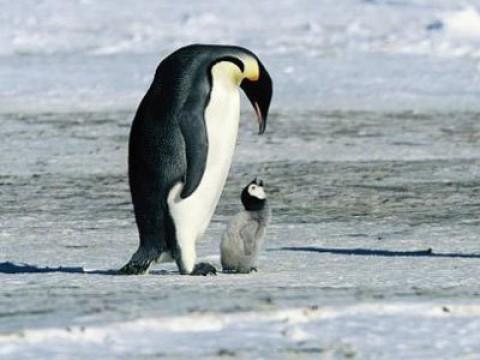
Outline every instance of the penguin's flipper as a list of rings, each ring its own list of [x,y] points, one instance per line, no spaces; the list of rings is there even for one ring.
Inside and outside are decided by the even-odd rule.
[[[181,198],[185,199],[193,193],[197,188],[203,176],[206,165],[208,149],[208,140],[206,130],[205,122],[202,115],[192,115],[192,113],[188,113],[188,115],[184,113],[184,115],[180,117],[180,127],[184,138],[185,144],[186,159],[187,165],[185,177],[185,184],[181,193]]]

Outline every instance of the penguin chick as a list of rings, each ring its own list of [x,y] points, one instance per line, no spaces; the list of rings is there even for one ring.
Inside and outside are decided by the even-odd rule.
[[[245,209],[234,216],[229,223],[226,230],[223,235],[220,247],[222,268],[224,272],[229,272],[248,273],[252,271],[256,271],[256,265],[258,257],[265,234],[266,228],[270,220],[271,215],[271,211],[266,198],[263,185],[263,181],[255,179],[244,188],[241,194],[241,200]]]

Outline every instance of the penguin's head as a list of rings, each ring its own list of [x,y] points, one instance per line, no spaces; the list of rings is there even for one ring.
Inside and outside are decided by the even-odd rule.
[[[241,200],[244,207],[247,211],[257,211],[262,209],[265,205],[266,200],[266,196],[264,190],[263,181],[256,178],[246,186],[243,190],[241,194]]]
[[[244,60],[245,65],[244,74],[245,76],[240,85],[253,106],[258,118],[259,128],[259,134],[263,134],[266,128],[266,124],[268,112],[273,92],[272,81],[267,71],[261,62],[257,58],[249,57]]]
[[[259,129],[259,134],[263,134],[266,128],[267,118],[273,91],[272,80],[264,66],[255,54],[249,50],[238,46],[203,44],[193,44],[181,48],[171,54],[160,63],[151,88],[152,92],[168,86],[177,87],[177,92],[162,92],[163,99],[168,96],[175,100],[176,94],[191,88],[191,82],[196,82],[198,78],[207,75],[211,81],[227,81],[228,85],[236,86],[242,89],[253,106],[258,119]],[[179,86],[178,82],[186,82]]]
[[[212,64],[211,71],[214,72],[216,71],[227,72],[231,78],[245,93],[252,105],[256,113],[259,126],[259,134],[263,134],[266,128],[267,117],[273,92],[272,80],[269,74],[257,56],[248,50],[238,47],[225,47],[232,50],[229,55],[216,57]]]

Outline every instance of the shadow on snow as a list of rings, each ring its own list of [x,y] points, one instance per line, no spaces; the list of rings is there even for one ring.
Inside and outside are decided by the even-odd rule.
[[[37,273],[63,273],[80,274],[103,275],[119,275],[128,276],[121,273],[117,270],[87,270],[82,267],[41,267],[36,265],[26,264],[17,264],[10,262],[0,262],[0,274],[14,274]],[[161,275],[173,274],[173,272],[162,270],[151,270],[148,274]]]
[[[431,248],[426,250],[408,251],[401,251],[359,248],[326,248],[311,246],[295,246],[291,247],[284,247],[276,249],[268,249],[268,251],[298,251],[342,255],[365,256],[402,257],[418,257],[441,258],[452,258],[475,259],[480,259],[480,254],[466,253],[434,253]],[[37,273],[65,273],[80,274],[103,275],[123,275],[117,270],[87,270],[82,267],[44,267],[28,264],[17,264],[10,262],[0,262],[0,274],[14,274]],[[151,270],[148,274],[159,275],[168,275],[179,274],[176,272],[162,270]]]
[[[381,250],[379,249],[353,248],[326,248],[311,246],[294,246],[290,247],[284,247],[277,249],[270,249],[270,251],[276,251],[280,250],[291,251],[301,251],[308,252],[325,253],[341,255],[370,256],[397,257],[420,257],[443,258],[455,258],[476,259],[480,259],[480,254],[466,253],[436,253],[430,248],[426,250],[408,251]]]

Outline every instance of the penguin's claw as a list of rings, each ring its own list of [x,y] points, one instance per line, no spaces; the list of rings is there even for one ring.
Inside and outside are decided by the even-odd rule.
[[[130,275],[139,275],[148,273],[149,268],[152,262],[157,260],[161,254],[159,250],[154,247],[150,247],[140,246],[137,250],[132,256],[128,263],[122,267],[119,271],[121,274]]]
[[[119,272],[124,275],[140,275],[145,274],[147,273],[150,266],[150,262],[144,262],[140,263],[134,262],[129,262],[120,269]]]
[[[223,273],[230,274],[248,274],[254,272],[258,272],[257,268],[255,267],[250,267],[252,268],[247,269],[249,268],[223,268]]]
[[[208,263],[198,263],[200,264],[196,264],[192,273],[190,274],[196,276],[200,275],[204,276],[209,275],[215,275],[218,273],[217,272],[216,268],[212,265]]]

